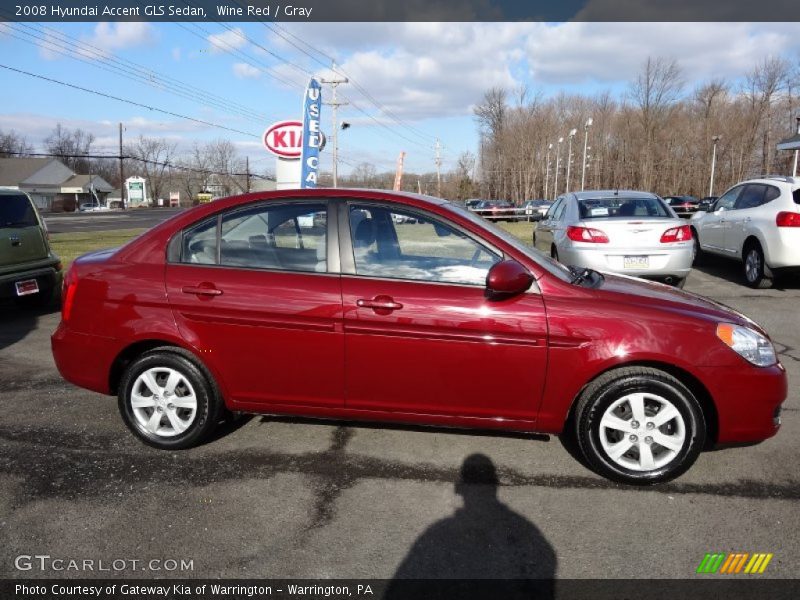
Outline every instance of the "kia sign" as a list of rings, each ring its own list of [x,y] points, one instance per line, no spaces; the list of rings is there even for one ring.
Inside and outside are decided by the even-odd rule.
[[[267,150],[278,157],[288,159],[297,159],[301,158],[303,125],[302,121],[289,120],[273,123],[265,132],[263,136],[263,142]]]
[[[316,188],[319,164],[319,153],[322,146],[322,135],[320,129],[321,87],[320,83],[312,77],[309,81],[304,98],[302,132],[301,167],[301,188]]]

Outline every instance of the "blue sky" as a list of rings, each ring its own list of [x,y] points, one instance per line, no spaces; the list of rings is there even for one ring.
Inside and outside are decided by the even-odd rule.
[[[0,88],[5,91],[0,113],[0,130],[16,129],[37,146],[57,122],[94,132],[99,150],[116,151],[118,121],[125,123],[125,136],[165,136],[187,150],[194,141],[223,137],[235,142],[255,170],[272,169],[273,160],[261,146],[260,135],[272,120],[299,118],[302,90],[310,74],[324,75],[332,57],[356,83],[340,86],[341,95],[352,102],[339,115],[353,126],[339,136],[343,173],[364,160],[383,170],[393,170],[398,153],[406,150],[408,170],[432,171],[436,136],[444,143],[444,169],[451,168],[460,152],[477,150],[477,132],[471,109],[486,89],[494,85],[513,87],[522,84],[549,97],[562,91],[590,93],[607,89],[621,95],[647,55],[676,57],[683,71],[688,90],[696,82],[716,76],[738,78],[757,61],[769,55],[783,55],[797,63],[800,52],[800,24],[697,23],[324,23],[265,25],[261,23],[209,24],[146,23],[0,24],[0,63],[234,129],[239,132],[217,129],[0,69]],[[143,83],[115,71],[97,57],[138,65],[155,74]],[[326,107],[322,117],[324,130],[329,133],[331,115]],[[330,152],[324,151],[322,169],[330,169]],[[199,93],[214,94],[211,103]],[[62,44],[73,49],[64,57]],[[168,92],[179,89],[183,98]]]

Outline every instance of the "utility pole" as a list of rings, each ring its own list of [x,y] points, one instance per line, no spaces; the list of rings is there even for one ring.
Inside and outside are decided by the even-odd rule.
[[[249,193],[251,189],[250,178],[249,160],[249,156],[246,156],[246,192]]]
[[[332,91],[331,101],[322,103],[332,107],[332,119],[333,123],[332,138],[333,145],[332,152],[332,170],[333,188],[338,187],[338,132],[339,128],[338,119],[338,107],[349,103],[345,101],[337,101],[337,88],[339,84],[350,82],[348,78],[335,75],[336,63],[332,64],[332,69],[334,76],[328,79],[322,78],[320,83],[331,85]]]
[[[124,209],[126,208],[125,197],[125,182],[124,178],[123,155],[123,126],[121,122],[119,124],[119,166],[120,188],[120,192],[122,207]]]
[[[582,172],[581,183],[581,191],[585,190],[586,166],[587,157],[588,141],[588,135],[589,127],[592,125],[593,121],[592,117],[589,117],[586,121],[584,126],[585,132],[583,154]]]
[[[722,136],[716,135],[712,137],[713,145],[712,155],[711,172],[710,179],[709,196],[713,196],[714,183],[715,173],[716,155],[717,145]]]
[[[563,142],[564,138],[560,137],[558,140],[556,159],[555,177],[554,186],[554,201],[558,194],[558,181],[560,165],[560,147]]]
[[[441,167],[442,161],[440,152],[442,148],[439,138],[436,138],[435,149],[436,152],[435,161],[437,177],[437,197],[441,198]]]

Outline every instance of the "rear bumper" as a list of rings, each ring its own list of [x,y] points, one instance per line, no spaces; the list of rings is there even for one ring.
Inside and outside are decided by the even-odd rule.
[[[21,271],[19,271],[8,274],[0,275],[0,299],[17,297],[15,283],[21,281],[36,279],[39,287],[39,294],[49,294],[55,289],[61,287],[63,275],[61,271],[56,270],[55,266],[51,266]]]
[[[778,418],[781,406],[787,396],[788,386],[786,372],[782,365],[776,365],[772,367],[763,368],[748,366],[726,367],[699,367],[700,374],[714,400],[718,415],[718,431],[717,442],[721,444],[759,442],[775,435],[780,427]]]
[[[124,347],[118,340],[75,332],[62,322],[51,337],[51,344],[53,356],[58,370],[62,377],[73,384],[104,394],[110,394],[109,378],[113,361]]]
[[[671,277],[678,279],[683,279],[688,276],[691,271],[693,259],[693,248],[691,242],[669,249],[635,248],[626,249],[598,248],[596,243],[591,248],[586,244],[574,245],[559,251],[559,257],[562,263],[604,272],[618,273],[635,277],[643,277],[655,279]],[[624,268],[624,256],[648,256],[650,265],[646,268]]]

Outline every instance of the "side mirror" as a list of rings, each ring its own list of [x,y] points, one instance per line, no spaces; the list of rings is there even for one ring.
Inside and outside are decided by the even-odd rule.
[[[519,263],[513,260],[505,260],[494,265],[488,272],[486,280],[486,287],[487,293],[491,296],[510,296],[522,293],[529,289],[534,280],[533,275],[523,266]]]

